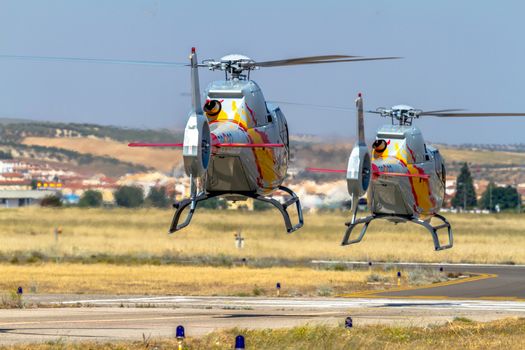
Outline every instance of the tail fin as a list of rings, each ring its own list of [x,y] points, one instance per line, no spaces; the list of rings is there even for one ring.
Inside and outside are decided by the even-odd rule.
[[[358,141],[359,145],[366,145],[364,129],[364,119],[363,102],[362,95],[363,94],[359,93],[357,99],[355,100],[357,112],[357,121]]]
[[[211,151],[211,137],[210,130],[207,119],[204,115],[200,98],[200,90],[198,72],[198,63],[195,48],[193,48],[189,57],[191,62],[191,78],[192,108],[186,126],[184,134],[183,149],[183,159],[185,168],[187,175],[194,179],[202,176],[206,173],[209,163]],[[192,196],[196,193],[192,192]]]
[[[193,47],[191,53],[189,57],[191,62],[191,81],[192,103],[193,111],[197,114],[203,114],[201,101],[200,96],[200,88],[198,70],[198,62],[195,47]]]
[[[370,182],[371,174],[371,162],[369,153],[366,144],[364,132],[364,121],[363,102],[361,93],[359,93],[356,100],[357,118],[357,125],[358,139],[353,148],[348,162],[347,173],[347,187],[352,199],[352,223],[356,221],[357,205],[358,198],[366,193]]]

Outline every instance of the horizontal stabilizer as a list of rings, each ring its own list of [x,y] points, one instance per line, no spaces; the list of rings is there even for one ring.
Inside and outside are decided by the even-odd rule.
[[[127,145],[130,147],[183,147],[183,143],[146,143],[134,142]]]
[[[347,171],[348,170],[340,169],[336,169],[318,168],[306,168],[306,171],[310,172],[327,173],[346,173]]]
[[[391,172],[373,171],[373,175],[380,176],[406,177],[412,177],[425,179],[429,179],[429,175],[425,174],[421,174],[401,173]],[[306,168],[305,170],[309,172],[326,173],[346,173],[347,171],[348,170],[340,169],[317,168]]]
[[[212,145],[215,147],[219,147],[219,148],[223,147],[238,148],[238,147],[243,148],[280,148],[284,147],[284,144],[276,143],[252,143],[254,144],[248,143],[218,143]],[[134,142],[127,145],[130,147],[183,147],[183,143],[148,143]]]
[[[215,147],[229,147],[234,148],[238,147],[243,148],[267,148],[265,147],[272,148],[280,148],[284,147],[284,144],[274,143],[218,143],[213,145]]]
[[[385,172],[378,171],[374,171],[373,174],[374,175],[381,176],[381,175],[385,176],[404,177],[413,177],[425,179],[429,179],[429,175],[425,174],[419,174],[405,173]]]

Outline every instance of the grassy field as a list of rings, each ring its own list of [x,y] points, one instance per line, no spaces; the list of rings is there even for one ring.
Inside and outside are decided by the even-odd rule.
[[[345,228],[344,223],[349,216],[343,212],[307,214],[305,218],[305,227],[292,234],[286,234],[282,220],[277,211],[251,212],[197,210],[191,226],[172,235],[166,233],[173,213],[168,210],[144,209],[137,210],[117,209],[85,209],[71,208],[59,209],[25,208],[0,210],[0,261],[14,263],[52,261],[91,263],[102,262],[130,264],[152,264],[181,263],[207,265],[231,266],[246,258],[248,265],[262,267],[291,264],[304,264],[313,259],[444,262],[512,263],[525,264],[525,215],[505,214],[496,215],[448,214],[455,233],[455,246],[450,250],[435,252],[430,234],[422,228],[412,224],[394,224],[380,221],[372,223],[363,242],[347,247],[339,246]],[[246,242],[243,250],[235,248],[234,234],[240,229]],[[56,242],[53,233],[54,227],[62,226],[63,232]]]
[[[18,265],[0,264],[0,293],[4,294],[5,303],[7,308],[10,292],[16,291],[17,286],[23,286],[28,293],[119,294],[206,295],[224,295],[243,296],[276,295],[275,284],[281,282],[280,296],[325,296],[373,288],[380,288],[380,285],[368,285],[365,283],[379,275],[384,282],[395,283],[396,272],[319,270],[304,267],[286,268],[281,267],[265,268],[193,266],[180,266],[168,265],[164,266],[138,265],[131,266],[104,264],[63,264],[48,263],[44,264]]]
[[[246,337],[246,349],[255,349],[259,350],[268,349],[317,349],[332,350],[355,349],[409,349],[416,350],[439,349],[470,349],[474,350],[497,349],[523,349],[523,340],[525,336],[525,319],[508,319],[486,323],[473,322],[466,319],[462,319],[439,326],[422,328],[414,327],[366,326],[347,330],[342,327],[329,327],[325,326],[311,327],[306,326],[289,329],[275,330],[256,330],[250,331],[235,329],[226,331],[216,332],[199,339],[187,339],[184,343],[184,350],[220,350],[233,349],[235,336],[242,334]],[[146,339],[138,342],[93,343],[76,343],[54,342],[43,344],[28,345],[0,346],[1,350],[59,350],[63,349],[84,350],[110,350],[175,349],[177,345],[177,340],[164,340]]]

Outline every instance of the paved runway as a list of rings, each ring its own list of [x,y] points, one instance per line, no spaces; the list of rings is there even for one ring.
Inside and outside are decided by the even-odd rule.
[[[29,303],[48,305],[44,308],[16,310],[0,310],[0,343],[35,342],[57,339],[80,340],[103,340],[142,339],[143,335],[169,337],[173,336],[175,327],[182,323],[190,336],[202,335],[218,329],[237,327],[244,328],[280,328],[308,324],[341,324],[347,316],[352,316],[355,325],[386,323],[400,325],[414,325],[421,326],[445,322],[459,316],[484,321],[512,316],[525,317],[525,266],[410,264],[397,264],[405,271],[412,268],[443,268],[445,272],[471,273],[470,277],[430,286],[383,292],[379,291],[354,294],[346,298],[283,298],[160,296],[66,295],[26,295],[25,300]],[[381,267],[390,267],[394,264],[372,264]],[[351,262],[362,265],[368,263]]]
[[[267,298],[162,296],[158,297],[74,296],[46,296],[34,298],[47,303],[55,303],[73,307],[62,307],[15,310],[0,310],[0,344],[49,341],[58,339],[77,340],[98,340],[102,341],[132,339],[139,340],[144,336],[161,337],[173,337],[176,325],[183,324],[189,336],[196,336],[206,334],[215,330],[234,327],[255,329],[292,327],[307,324],[320,324],[339,325],[348,316],[352,317],[356,326],[371,324],[387,324],[420,326],[442,323],[458,316],[484,321],[514,316],[525,317],[525,302],[498,301],[436,300],[340,298]]]
[[[395,267],[405,270],[416,269],[441,269],[445,272],[461,273],[467,275],[473,275],[468,279],[431,285],[429,288],[400,288],[399,290],[380,293],[375,292],[352,294],[348,296],[363,296],[417,298],[432,298],[445,299],[449,298],[484,299],[517,300],[525,301],[525,265],[457,264],[440,264],[404,263],[373,263],[372,267],[390,268]],[[335,262],[355,266],[368,266],[367,262]],[[335,263],[325,261],[315,261],[314,263],[322,264]]]

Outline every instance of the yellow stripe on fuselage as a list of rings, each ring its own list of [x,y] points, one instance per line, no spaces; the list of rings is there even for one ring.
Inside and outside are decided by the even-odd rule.
[[[433,207],[430,197],[431,192],[429,180],[418,178],[408,178],[413,191],[414,198],[417,204],[421,209],[421,215],[426,215],[430,214]],[[400,148],[398,141],[393,144],[381,153],[373,151],[373,160],[391,158],[397,159],[405,164],[409,174],[419,174],[420,172],[413,163],[412,157],[405,148]],[[393,148],[394,152],[394,155],[389,155],[389,149]],[[410,156],[411,161],[408,160]]]
[[[257,164],[260,171],[260,174],[265,185],[265,186],[269,186],[278,179],[277,173],[274,168],[275,164],[274,153],[272,148],[255,148],[254,150],[255,160]],[[253,143],[264,143],[266,142],[261,135],[256,130],[252,129],[248,129],[248,133]]]

